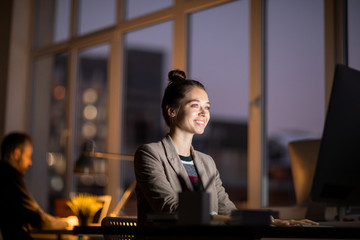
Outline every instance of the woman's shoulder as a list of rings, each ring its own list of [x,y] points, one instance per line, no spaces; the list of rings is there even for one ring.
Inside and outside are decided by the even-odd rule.
[[[165,161],[166,158],[167,160],[166,150],[163,145],[162,141],[156,141],[158,142],[153,142],[140,145],[137,149],[135,153],[134,158],[135,165],[137,164],[141,164],[146,162],[148,164],[151,162],[160,162]]]
[[[149,151],[159,149],[157,148],[161,147],[161,141],[156,141],[158,142],[153,142],[142,144],[137,148],[136,152],[143,151]]]
[[[196,157],[198,157],[200,159],[205,160],[209,160],[214,161],[212,157],[208,154],[197,150],[193,149],[193,151]]]
[[[139,146],[138,147],[135,153],[135,155],[140,152],[152,152],[157,153],[165,151],[166,147],[167,149],[170,141],[168,136],[165,136],[162,140],[148,143],[145,143]]]
[[[214,160],[209,154],[195,150],[193,150],[194,157],[195,159],[193,160],[199,163],[207,169],[212,173],[217,169],[216,164]]]
[[[171,139],[169,135],[166,135],[164,138],[159,141],[147,143],[140,145],[137,149],[137,151],[145,150],[152,151],[150,150],[158,151],[162,149],[170,149],[174,150]]]

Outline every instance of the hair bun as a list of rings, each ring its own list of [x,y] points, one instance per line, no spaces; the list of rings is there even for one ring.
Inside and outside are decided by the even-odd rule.
[[[173,82],[186,80],[186,75],[184,71],[180,70],[173,70],[168,73],[169,83],[172,83]]]

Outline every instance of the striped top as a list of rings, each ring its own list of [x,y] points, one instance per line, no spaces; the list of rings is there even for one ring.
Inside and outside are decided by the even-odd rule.
[[[194,189],[194,191],[203,191],[204,189],[202,184],[195,166],[194,163],[192,156],[185,156],[179,155],[180,158],[185,168]]]

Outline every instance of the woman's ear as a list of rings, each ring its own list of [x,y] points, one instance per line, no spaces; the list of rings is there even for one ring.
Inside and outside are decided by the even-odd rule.
[[[169,117],[174,118],[176,115],[176,110],[175,109],[171,107],[167,107],[167,112]]]

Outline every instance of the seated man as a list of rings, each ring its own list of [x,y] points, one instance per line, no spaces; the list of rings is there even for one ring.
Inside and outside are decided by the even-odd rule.
[[[32,155],[32,140],[29,135],[22,133],[12,133],[4,137],[1,146],[0,173],[0,190],[1,194],[0,201],[0,228],[3,240],[16,239],[31,239],[28,231],[30,227],[40,229],[46,228],[55,229],[66,229],[67,223],[59,218],[54,217],[44,212],[29,193],[24,180],[25,174],[28,168],[32,163],[31,157]]]

